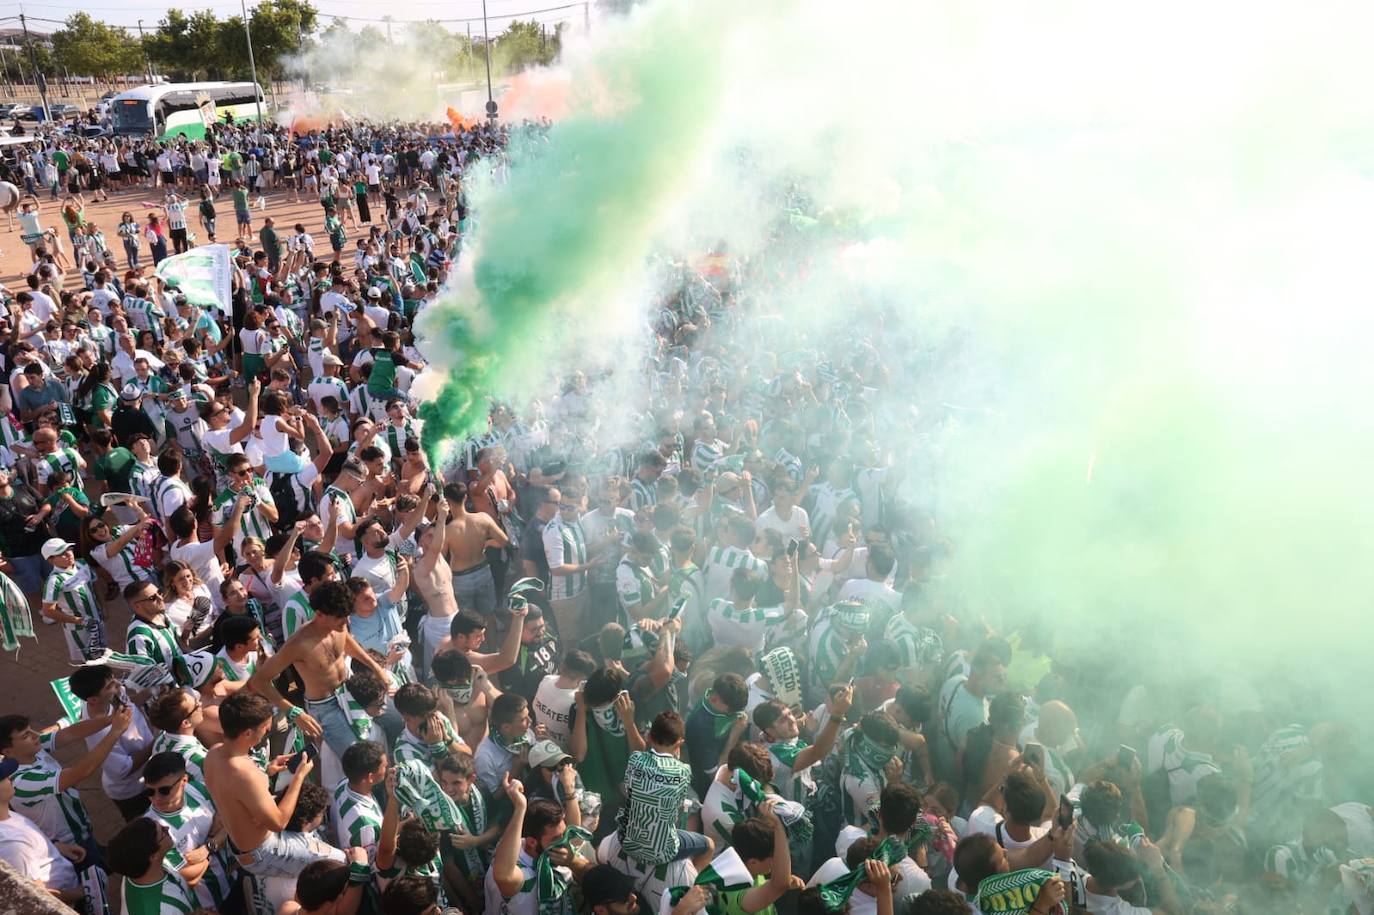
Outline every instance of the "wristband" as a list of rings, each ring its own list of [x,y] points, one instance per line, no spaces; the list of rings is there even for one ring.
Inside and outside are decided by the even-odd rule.
[[[302,708],[292,705],[285,715],[288,722],[293,722],[305,712]]]
[[[364,885],[371,883],[372,877],[372,870],[371,866],[364,862],[350,861],[348,865],[348,883]]]

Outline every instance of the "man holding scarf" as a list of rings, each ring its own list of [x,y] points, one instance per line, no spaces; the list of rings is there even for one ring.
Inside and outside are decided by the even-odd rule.
[[[591,868],[592,863],[575,854],[570,846],[572,840],[590,838],[582,829],[568,826],[562,808],[554,802],[540,800],[528,803],[521,785],[507,774],[500,785],[512,806],[512,814],[502,833],[485,879],[486,911],[516,915],[572,915],[574,907],[570,886]]]
[[[719,767],[724,764],[731,750],[744,736],[748,723],[746,713],[749,691],[744,679],[737,674],[727,673],[716,676],[712,686],[689,716],[687,722],[687,744],[689,761],[693,770],[693,789],[699,797],[704,798],[707,790]]]

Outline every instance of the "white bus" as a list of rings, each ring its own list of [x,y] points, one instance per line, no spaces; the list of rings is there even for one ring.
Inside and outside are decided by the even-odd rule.
[[[202,102],[207,96],[215,105],[215,119],[222,123],[227,119],[239,120],[255,118],[259,106],[266,108],[261,87],[251,82],[198,82],[194,83],[169,83],[141,86],[119,94],[110,101],[114,132],[118,135],[145,135],[151,133],[158,138],[183,134],[197,139],[204,136],[204,125],[200,108]]]

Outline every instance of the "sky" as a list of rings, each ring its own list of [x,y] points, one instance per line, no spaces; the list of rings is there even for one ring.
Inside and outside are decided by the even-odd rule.
[[[42,0],[36,3],[21,3],[16,0],[0,0],[0,18],[21,13],[56,20],[66,19],[72,12],[83,11],[108,23],[133,29],[141,18],[145,29],[153,28],[169,8],[178,8],[187,13],[208,9],[223,17],[242,14],[240,0],[191,0],[185,3],[154,0],[131,0],[126,4],[111,0]],[[565,0],[487,0],[488,21],[492,32],[500,32],[512,18],[534,19],[551,25],[559,21],[582,23],[584,3]],[[480,32],[483,0],[412,0],[394,20],[393,25],[405,21],[473,19],[474,34]],[[320,12],[322,26],[336,17],[350,17],[350,24],[357,29],[370,23],[385,29],[381,19],[388,7],[373,0],[311,0]],[[456,32],[466,31],[467,23],[448,22],[445,26]],[[46,23],[33,23],[36,31],[52,31],[59,27]],[[250,0],[247,5],[250,9],[256,4]]]

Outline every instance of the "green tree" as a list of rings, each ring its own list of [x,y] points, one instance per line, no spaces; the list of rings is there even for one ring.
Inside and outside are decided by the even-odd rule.
[[[136,40],[123,30],[93,19],[86,12],[76,12],[68,18],[64,27],[52,35],[52,54],[71,72],[77,75],[107,78],[116,74],[139,72],[142,68],[141,50]]]
[[[199,11],[188,16],[179,9],[171,8],[153,33],[146,38],[145,45],[148,55],[159,72],[179,81],[191,81],[225,76],[225,57],[222,44],[223,25],[211,11]]]
[[[517,21],[510,23],[506,30],[493,40],[492,58],[493,68],[504,74],[512,74],[537,65],[548,65],[557,58],[560,46],[560,27],[549,30],[536,21]]]

